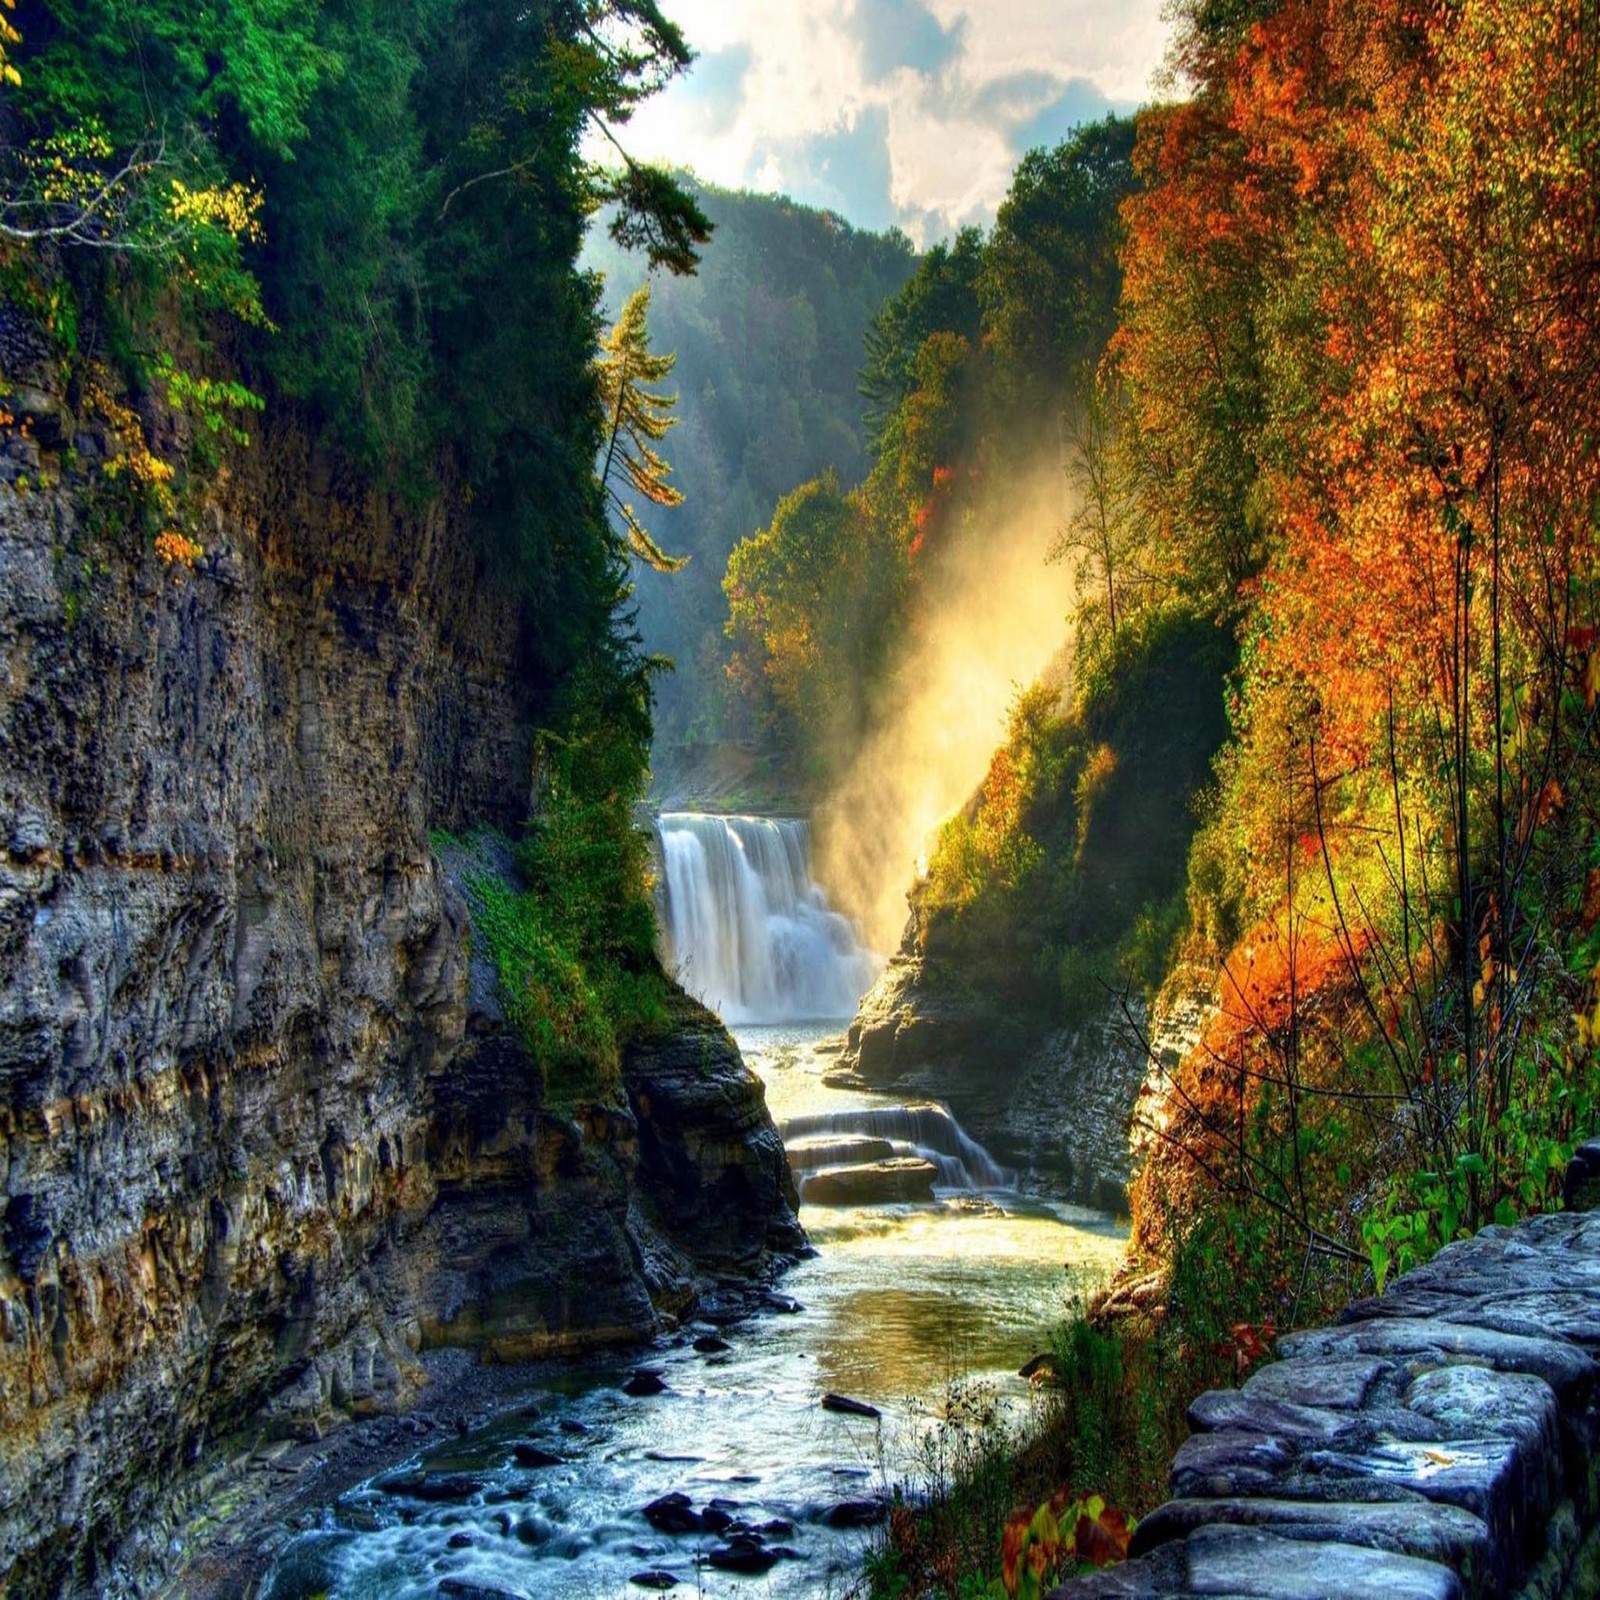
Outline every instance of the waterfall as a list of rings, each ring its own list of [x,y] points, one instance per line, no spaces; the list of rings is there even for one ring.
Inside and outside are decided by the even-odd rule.
[[[852,922],[829,908],[824,892],[811,879],[808,825],[802,820],[664,812],[659,819],[666,892],[663,917],[668,959],[683,984],[731,1024],[848,1018],[876,975],[877,960],[859,944]]]

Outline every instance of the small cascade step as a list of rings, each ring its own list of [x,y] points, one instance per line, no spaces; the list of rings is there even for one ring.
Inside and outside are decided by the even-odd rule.
[[[854,1165],[887,1160],[906,1152],[890,1139],[868,1135],[849,1135],[834,1137],[824,1135],[812,1138],[801,1138],[785,1146],[791,1167],[797,1174],[826,1167]]]
[[[1009,1187],[1010,1177],[979,1143],[970,1137],[947,1108],[934,1102],[886,1105],[796,1116],[781,1124],[779,1130],[794,1165],[799,1166],[794,1154],[860,1138],[889,1143],[893,1156],[921,1159],[935,1166],[939,1186],[966,1189]]]

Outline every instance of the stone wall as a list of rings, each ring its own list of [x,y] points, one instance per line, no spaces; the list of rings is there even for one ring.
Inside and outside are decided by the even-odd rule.
[[[191,574],[163,566],[144,534],[108,520],[95,469],[106,442],[52,391],[49,370],[5,373],[30,426],[0,462],[0,1260],[0,1594],[132,1593],[164,1557],[150,1532],[169,1487],[235,1432],[316,1430],[354,1413],[406,1405],[426,1342],[463,1342],[509,1357],[645,1338],[693,1296],[700,1272],[759,1269],[769,1250],[798,1244],[786,1166],[756,1083],[714,1019],[686,1018],[701,1078],[693,1082],[643,1041],[614,1102],[555,1108],[496,1012],[492,979],[474,981],[466,904],[429,845],[429,829],[518,822],[529,806],[530,729],[518,683],[516,617],[480,570],[473,539],[446,503],[411,508],[342,475],[293,424],[279,422],[219,479],[205,514],[205,557]],[[694,1207],[701,1186],[727,1202],[725,1231],[707,1230]],[[158,445],[173,445],[171,419],[149,417]]]
[[[1205,1394],[1190,1409],[1194,1432],[1173,1461],[1170,1501],[1139,1524],[1130,1563],[1059,1587],[1051,1600],[1162,1600],[1182,1596],[1228,1596],[1243,1600],[1500,1600],[1579,1600],[1600,1592],[1600,1215],[1572,1209],[1511,1228],[1491,1227],[1396,1281],[1382,1297],[1353,1304],[1334,1327],[1290,1335],[1279,1342],[1279,1360],[1258,1370],[1239,1390]],[[1583,1151],[1569,1176],[1569,1201],[1585,1204],[1600,1166],[1598,1144]]]

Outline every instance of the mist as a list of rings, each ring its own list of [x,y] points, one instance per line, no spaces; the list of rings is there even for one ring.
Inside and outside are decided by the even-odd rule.
[[[925,867],[940,825],[972,797],[1005,733],[1009,709],[1018,691],[1035,682],[1064,651],[1075,597],[1070,563],[1047,563],[1046,555],[1065,519],[1062,472],[1053,461],[1007,486],[1004,513],[981,513],[965,521],[937,558],[874,719],[875,731],[816,817],[816,872],[834,900],[856,918],[872,948],[885,952],[898,946],[907,918],[907,894]]]

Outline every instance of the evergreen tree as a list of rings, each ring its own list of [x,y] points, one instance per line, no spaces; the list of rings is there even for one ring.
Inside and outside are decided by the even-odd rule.
[[[667,555],[641,522],[632,504],[614,487],[617,479],[651,504],[660,507],[678,507],[685,497],[668,480],[673,468],[655,448],[679,420],[672,415],[678,396],[646,387],[664,381],[676,365],[676,355],[651,353],[648,323],[650,288],[647,282],[628,299],[616,324],[603,338],[596,373],[609,430],[600,476],[610,507],[618,515],[631,552],[657,571],[680,571],[687,559]]]

